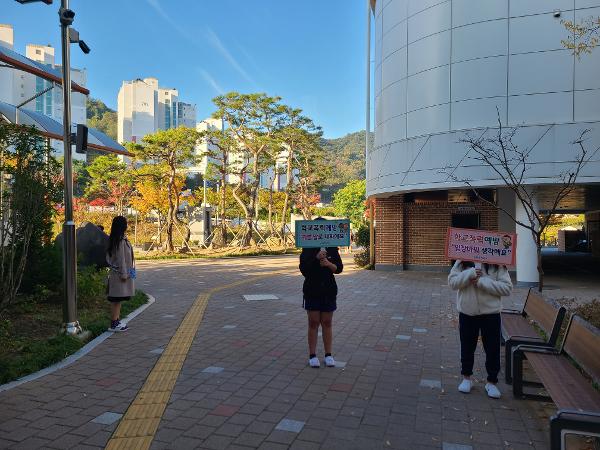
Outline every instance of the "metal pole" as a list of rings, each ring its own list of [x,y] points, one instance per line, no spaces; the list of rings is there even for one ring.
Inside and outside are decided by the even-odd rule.
[[[61,21],[62,63],[63,113],[64,172],[64,193],[65,221],[63,225],[63,270],[65,296],[63,307],[63,317],[65,332],[72,335],[80,333],[81,328],[77,319],[77,287],[76,280],[77,270],[76,257],[75,224],[73,218],[73,188],[72,165],[71,132],[71,95],[69,26]],[[61,10],[69,9],[69,0],[61,0]]]
[[[366,174],[368,174],[368,160],[370,148],[370,141],[369,137],[370,127],[370,117],[371,113],[370,111],[371,83],[370,79],[371,71],[370,63],[371,51],[371,11],[370,0],[366,0],[367,9],[367,13],[366,17],[367,21],[366,26],[366,106],[365,111],[366,115],[365,120],[366,120],[365,131],[365,150]],[[367,175],[366,178],[368,180]]]
[[[365,177],[368,183],[369,177],[370,136],[370,122],[371,110],[370,106],[371,90],[371,7],[370,0],[366,0],[367,11],[366,18],[366,90],[365,145]],[[373,199],[369,198],[369,228],[370,232],[369,245],[369,261],[372,266],[375,262],[375,248],[374,211]]]

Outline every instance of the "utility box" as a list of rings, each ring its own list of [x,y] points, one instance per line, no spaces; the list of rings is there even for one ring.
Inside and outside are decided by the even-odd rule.
[[[209,206],[194,207],[190,213],[191,219],[189,226],[190,230],[190,241],[197,242],[201,245],[208,245],[212,231],[212,212],[213,208]]]

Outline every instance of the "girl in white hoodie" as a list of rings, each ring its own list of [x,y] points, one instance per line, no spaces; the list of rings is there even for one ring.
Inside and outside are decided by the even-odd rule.
[[[501,320],[500,313],[502,308],[501,297],[510,295],[512,288],[512,283],[507,268],[503,266],[483,264],[482,269],[476,269],[473,263],[457,260],[451,270],[448,280],[449,285],[453,290],[457,290],[457,308],[459,312],[459,326],[461,349],[461,372],[463,379],[458,388],[462,393],[469,393],[472,386],[471,376],[473,372],[474,356],[480,333],[486,357],[487,382],[485,388],[489,398],[499,398],[501,394],[496,385],[498,381],[498,374],[500,370],[500,354]]]

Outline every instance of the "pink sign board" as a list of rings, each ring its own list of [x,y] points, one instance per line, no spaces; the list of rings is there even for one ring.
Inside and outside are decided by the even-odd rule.
[[[505,265],[509,266],[515,264],[517,239],[516,234],[512,233],[490,231],[470,229],[456,228],[448,228],[446,243],[446,258],[453,260],[458,260],[478,262],[493,264]]]

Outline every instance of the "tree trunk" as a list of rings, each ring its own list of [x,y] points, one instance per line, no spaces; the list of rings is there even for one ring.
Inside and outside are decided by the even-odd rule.
[[[167,219],[167,240],[166,244],[168,252],[173,252],[174,250],[173,236],[175,208],[174,195],[175,176],[175,172],[173,168],[171,168],[171,172],[169,177],[168,186],[168,199],[169,205]]]
[[[541,292],[543,291],[544,275],[544,273],[542,265],[542,261],[541,242],[540,235],[538,235],[536,239],[536,243],[537,247],[536,249],[537,253],[537,259],[538,281],[538,291]]]
[[[253,219],[252,218],[252,205],[248,206],[243,201],[239,196],[238,193],[242,186],[243,178],[240,178],[240,180],[232,192],[234,198],[243,210],[246,221],[245,230],[240,241],[240,246],[245,247],[249,246],[252,238]]]
[[[287,245],[287,241],[285,237],[286,231],[287,215],[288,205],[292,189],[293,183],[292,184],[293,168],[292,164],[293,158],[293,152],[291,147],[288,152],[287,164],[286,171],[286,185],[284,202],[282,210],[281,226],[281,232],[283,243],[284,249]]]
[[[227,245],[226,218],[225,214],[226,204],[226,173],[223,172],[222,177],[222,183],[220,203],[220,215],[221,215],[219,227],[215,232],[213,240],[216,240],[216,244],[224,247]]]
[[[271,183],[269,191],[269,195],[268,214],[268,219],[270,234],[274,236],[275,232],[273,222],[273,186],[275,179],[276,178],[274,178]]]

